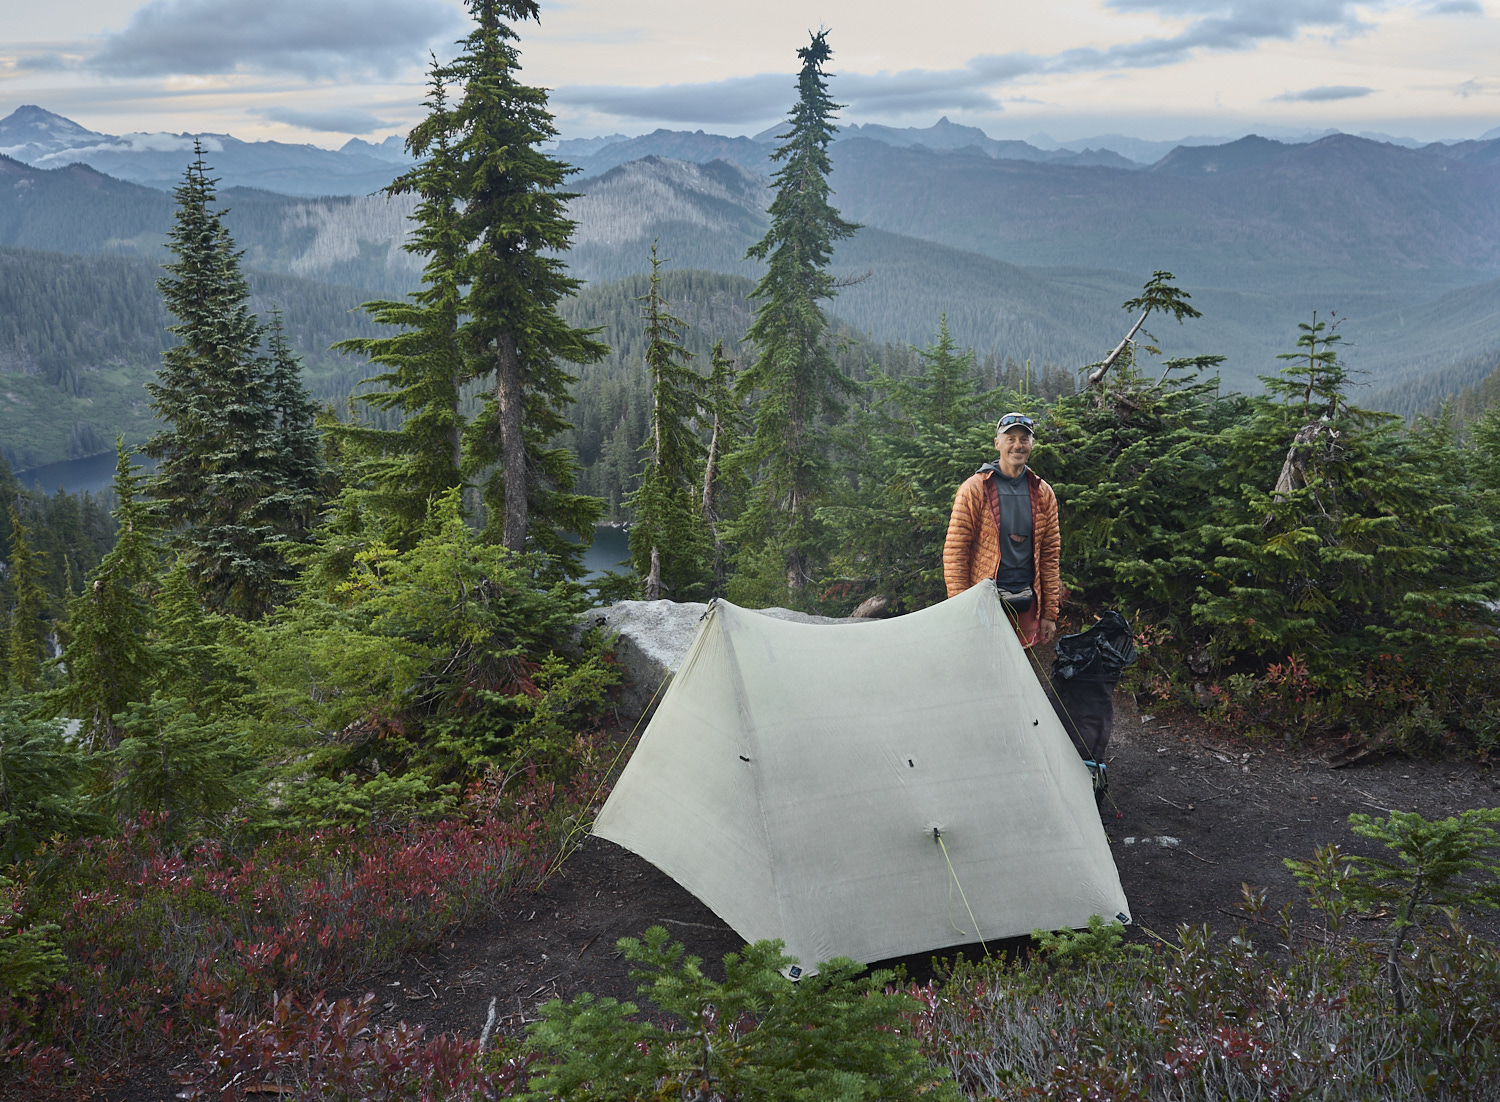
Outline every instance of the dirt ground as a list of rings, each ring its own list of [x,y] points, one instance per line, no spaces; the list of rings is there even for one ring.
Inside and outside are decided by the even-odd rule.
[[[1330,767],[1328,747],[1291,750],[1212,737],[1195,717],[1145,714],[1121,691],[1107,757],[1111,789],[1100,813],[1136,923],[1135,936],[1168,935],[1181,923],[1207,924],[1230,933],[1244,921],[1235,909],[1243,883],[1267,889],[1273,909],[1301,895],[1281,859],[1306,856],[1324,842],[1371,853],[1347,826],[1349,813],[1413,810],[1434,818],[1500,802],[1500,773],[1476,762],[1416,762],[1398,757],[1373,757],[1343,768]],[[539,892],[516,899],[504,913],[480,925],[454,933],[440,948],[342,994],[378,993],[381,1022],[422,1024],[432,1034],[451,1031],[474,1038],[483,1030],[493,1001],[496,1030],[518,1035],[546,1001],[587,991],[629,999],[636,995],[614,943],[660,923],[693,954],[714,963],[744,942],[711,911],[649,863],[610,843],[591,838]],[[168,1061],[157,1067],[130,1069],[112,1083],[80,1084],[71,1096],[136,1100],[171,1099]],[[951,947],[896,962],[918,981],[931,975],[931,958],[959,951]],[[1493,938],[1500,934],[1500,924],[1492,920],[1474,924]],[[980,954],[978,945],[961,948],[971,958]]]

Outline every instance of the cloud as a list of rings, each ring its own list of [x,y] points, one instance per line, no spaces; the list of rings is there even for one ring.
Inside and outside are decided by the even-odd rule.
[[[1476,0],[1440,0],[1426,8],[1429,13],[1437,15],[1456,14],[1484,14],[1484,7]]]
[[[104,74],[118,76],[212,75],[245,72],[289,73],[311,79],[372,75],[390,78],[409,66],[423,64],[427,45],[454,37],[464,29],[460,16],[441,0],[150,0],[131,16],[124,30],[106,37],[104,47],[90,59],[93,67]]]
[[[1316,103],[1358,98],[1372,94],[1376,89],[1360,86],[1334,85],[1316,87],[1297,92],[1285,92],[1272,98],[1272,102],[1311,102]]]
[[[354,135],[367,134],[396,124],[379,119],[367,112],[357,109],[334,109],[318,111],[305,111],[292,108],[274,107],[255,112],[263,118],[310,131],[344,133]]]
[[[1461,83],[1451,89],[1455,95],[1465,99],[1478,95],[1486,95],[1495,94],[1500,88],[1496,81],[1490,78],[1475,77]]]
[[[13,59],[12,65],[16,70],[31,71],[64,71],[78,69],[80,60],[78,56],[47,51],[28,54],[24,54]]]
[[[620,117],[679,123],[693,122],[733,124],[759,122],[783,113],[795,94],[795,78],[784,74],[759,74],[708,83],[668,85],[642,88],[615,85],[567,86],[556,89],[548,97],[555,103],[591,109]]]
[[[1160,67],[1178,63],[1201,51],[1248,50],[1269,39],[1291,39],[1312,28],[1353,35],[1369,28],[1358,12],[1369,7],[1346,0],[1107,0],[1114,11],[1148,13],[1187,23],[1178,33],[1101,48],[1079,48],[1052,55],[1021,53],[979,55],[956,69],[835,74],[831,93],[854,112],[892,114],[950,109],[1001,110],[1001,102],[991,89],[1028,77],[1052,74]],[[622,86],[575,86],[558,88],[551,97],[558,102],[624,118],[685,123],[748,123],[784,113],[795,92],[791,75],[760,74],[717,82],[637,88]],[[1449,3],[1467,3],[1471,0],[1444,0]]]
[[[1394,7],[1418,7],[1407,0],[1104,0],[1114,12],[1152,14],[1181,25],[1176,32],[1105,47],[1073,49],[1050,55],[1016,53],[975,56],[959,69],[835,74],[831,87],[834,98],[855,113],[896,114],[951,109],[1001,110],[997,88],[1026,78],[1066,73],[1113,72],[1173,65],[1205,52],[1248,51],[1269,40],[1291,40],[1312,31],[1343,38],[1371,30],[1366,15]],[[564,86],[552,92],[553,101],[627,119],[685,123],[751,123],[783,114],[794,97],[794,78],[789,74],[756,74],[717,82],[649,87],[607,86]],[[1346,86],[1330,86],[1277,96],[1277,100],[1323,102],[1369,95],[1375,89]],[[1482,10],[1476,0],[1437,0],[1417,8],[1428,15]]]

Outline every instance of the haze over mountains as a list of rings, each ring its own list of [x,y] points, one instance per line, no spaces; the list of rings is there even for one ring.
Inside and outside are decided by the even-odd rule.
[[[1350,365],[1371,372],[1367,402],[1410,412],[1487,374],[1500,352],[1500,137],[1420,146],[1335,134],[1294,142],[1251,135],[1215,145],[1176,145],[1146,165],[1099,143],[1074,150],[996,139],[945,119],[927,128],[848,126],[831,148],[837,205],[865,228],[835,253],[839,274],[869,276],[838,295],[833,311],[873,339],[927,344],[945,311],[955,337],[985,354],[1078,367],[1104,354],[1129,324],[1119,307],[1156,269],[1172,270],[1206,317],[1156,332],[1167,354],[1223,353],[1225,387],[1255,390],[1314,310],[1340,317]],[[585,169],[572,183],[578,234],[567,261],[576,275],[596,283],[644,271],[653,240],[673,266],[755,276],[744,250],[764,232],[776,128],[749,138],[677,131],[560,142],[557,153]],[[413,198],[374,195],[408,163],[398,141],[348,143],[340,150],[203,136],[230,228],[251,269],[340,286],[338,301],[401,295],[420,280],[420,260],[400,250]],[[170,194],[191,155],[192,135],[101,135],[35,106],[0,119],[0,246],[76,254],[113,254],[158,263],[174,206]],[[0,350],[1,372],[27,362],[24,333]],[[1114,136],[1113,143],[1143,157],[1156,150]]]

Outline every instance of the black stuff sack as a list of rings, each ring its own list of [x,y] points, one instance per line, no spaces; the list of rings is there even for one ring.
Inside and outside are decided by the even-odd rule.
[[[1136,651],[1131,626],[1118,611],[1106,611],[1092,627],[1080,633],[1062,637],[1056,644],[1056,657],[1051,668],[1054,707],[1070,738],[1085,761],[1102,763],[1113,726],[1113,691],[1125,667],[1135,663]]]

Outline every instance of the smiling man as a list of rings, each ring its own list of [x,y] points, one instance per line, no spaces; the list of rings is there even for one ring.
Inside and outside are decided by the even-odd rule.
[[[943,554],[945,584],[951,598],[987,577],[995,579],[1002,598],[1015,616],[1019,636],[1025,646],[1050,643],[1054,636],[1061,595],[1060,568],[1060,533],[1057,502],[1053,489],[1026,466],[1035,441],[1033,420],[1016,411],[1003,416],[997,424],[995,442],[998,460],[984,465],[959,488],[951,514]]]

